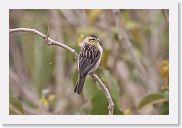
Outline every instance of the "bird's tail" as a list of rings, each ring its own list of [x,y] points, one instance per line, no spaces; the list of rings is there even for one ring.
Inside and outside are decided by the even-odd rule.
[[[85,81],[86,75],[82,76],[80,75],[77,81],[74,91],[75,93],[80,94],[82,92]]]

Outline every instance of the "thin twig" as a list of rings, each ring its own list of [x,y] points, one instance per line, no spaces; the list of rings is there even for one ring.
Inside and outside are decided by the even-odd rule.
[[[48,38],[48,42],[47,42],[49,46],[54,45],[61,47],[69,51],[73,54],[76,59],[77,59],[78,55],[76,51],[63,43],[61,43],[50,38]],[[13,29],[10,29],[9,31],[10,33],[17,32],[30,32],[40,36],[41,37],[45,40],[46,36],[46,35],[42,33],[35,29],[25,28],[17,28]]]
[[[55,45],[63,48],[71,52],[74,56],[78,64],[78,55],[76,51],[63,43],[61,43],[50,38],[42,33],[35,29],[25,28],[16,28],[14,29],[10,29],[9,31],[10,33],[17,32],[28,32],[33,33],[41,37],[45,40],[47,37],[47,42],[48,46]],[[109,105],[108,104],[109,115],[113,115],[114,107],[114,102],[113,104],[112,98],[109,92],[109,91],[105,85],[99,77],[94,73],[93,72],[90,76],[95,80],[96,80],[99,86],[100,86],[106,97]]]
[[[45,40],[45,43],[48,44],[49,44],[48,41],[49,36],[50,32],[50,28],[53,21],[50,21],[48,28],[47,33]]]

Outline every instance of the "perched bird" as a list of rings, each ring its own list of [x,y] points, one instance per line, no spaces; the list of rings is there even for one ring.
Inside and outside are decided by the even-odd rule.
[[[81,44],[81,51],[80,51],[78,59],[79,59],[78,62],[79,75],[74,91],[75,93],[80,94],[82,92],[86,77],[89,73],[94,72],[98,67],[100,63],[102,55],[103,50],[101,46],[100,45],[100,40],[97,36],[93,35],[89,35],[91,36],[86,37]]]

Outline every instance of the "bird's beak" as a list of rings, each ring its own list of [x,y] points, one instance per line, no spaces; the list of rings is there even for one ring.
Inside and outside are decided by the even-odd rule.
[[[101,43],[100,42],[100,39],[97,38],[97,42]]]

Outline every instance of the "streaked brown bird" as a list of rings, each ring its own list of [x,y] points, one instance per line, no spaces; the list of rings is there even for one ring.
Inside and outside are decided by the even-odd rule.
[[[78,62],[79,75],[74,91],[75,93],[80,94],[82,92],[86,77],[89,73],[94,72],[98,67],[100,63],[102,55],[103,50],[101,46],[100,45],[100,39],[95,35],[91,35],[87,37],[86,37],[81,44],[81,51],[80,51],[78,59],[79,59]]]

